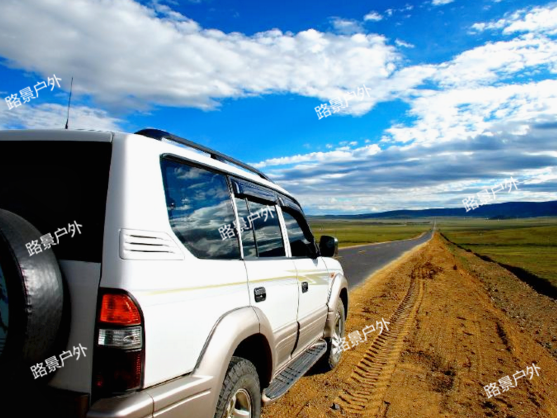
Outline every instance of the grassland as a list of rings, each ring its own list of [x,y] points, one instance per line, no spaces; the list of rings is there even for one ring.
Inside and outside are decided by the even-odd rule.
[[[500,263],[522,269],[538,277],[548,280],[557,288],[557,217],[502,220],[459,218],[436,218],[437,228],[455,243],[478,254],[488,257]],[[321,235],[332,235],[338,238],[340,247],[413,238],[430,229],[435,219],[428,218],[405,220],[343,220],[314,217],[310,219],[310,225],[318,240]]]
[[[557,218],[532,218],[520,220],[478,220],[445,218],[437,221],[438,228],[452,241],[461,246],[474,252],[488,257],[500,263],[523,269],[534,275],[548,280],[557,288]]]
[[[372,243],[413,238],[431,229],[433,222],[428,220],[390,220],[386,221],[370,220],[333,220],[315,217],[309,219],[310,225],[318,241],[321,235],[331,235],[337,237],[339,241],[339,247],[344,247]]]

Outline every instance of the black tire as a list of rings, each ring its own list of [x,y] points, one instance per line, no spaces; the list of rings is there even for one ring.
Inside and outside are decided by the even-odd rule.
[[[335,338],[343,339],[345,335],[345,322],[346,318],[344,304],[339,298],[336,309],[335,320],[335,326],[332,332],[336,332],[338,323],[340,335],[337,337],[326,338],[326,340],[328,347],[326,352],[321,359],[319,366],[320,366],[321,371],[326,372],[334,369],[340,362],[341,354],[335,355],[335,344],[342,344],[338,339],[335,343]],[[340,345],[340,350],[342,350],[342,346]]]
[[[233,356],[230,362],[219,398],[215,415],[215,418],[229,418],[229,407],[233,402],[235,407],[241,403],[242,399],[238,399],[238,391],[243,398],[245,398],[245,394],[249,394],[249,402],[251,413],[250,418],[260,418],[261,410],[261,392],[259,379],[257,371],[254,365],[249,361],[240,357]]]
[[[8,312],[7,318],[2,318],[3,323],[0,327],[0,336],[5,338],[3,348],[0,343],[0,374],[4,382],[4,377],[12,376],[22,380],[21,372],[32,380],[32,374],[29,367],[44,360],[50,356],[59,337],[62,321],[64,298],[64,291],[62,277],[56,257],[51,249],[30,256],[25,244],[33,240],[40,240],[41,233],[30,223],[14,213],[0,209],[0,268],[4,276],[0,280],[2,287],[2,308]],[[47,381],[49,378],[39,378],[38,381]]]

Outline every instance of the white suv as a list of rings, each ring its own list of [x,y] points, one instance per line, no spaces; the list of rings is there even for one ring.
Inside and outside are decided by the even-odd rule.
[[[326,371],[339,363],[348,303],[347,282],[336,259],[337,239],[324,235],[317,246],[298,201],[256,169],[223,154],[159,130],[149,129],[132,134],[109,132],[54,130],[0,131],[0,386],[2,416],[26,415],[26,410],[38,403],[42,417],[177,417],[260,417],[261,406],[280,397],[318,361]]]

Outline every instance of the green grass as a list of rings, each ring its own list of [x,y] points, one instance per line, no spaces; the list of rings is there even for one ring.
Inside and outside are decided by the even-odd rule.
[[[557,218],[533,218],[521,220],[477,220],[455,219],[446,218],[437,222],[439,229],[452,241],[479,254],[487,256],[498,262],[521,268],[535,275],[549,280],[557,287]]]
[[[383,221],[373,220],[332,220],[314,217],[309,219],[310,226],[318,241],[321,235],[332,235],[339,239],[339,247],[344,247],[372,243],[413,238],[431,229],[432,223],[428,220],[387,220]]]

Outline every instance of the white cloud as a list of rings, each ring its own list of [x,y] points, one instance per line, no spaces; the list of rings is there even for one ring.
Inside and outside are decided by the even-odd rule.
[[[249,36],[236,32],[226,33],[219,30],[201,28],[198,23],[160,4],[150,7],[128,0],[49,0],[3,0],[0,18],[0,52],[9,66],[38,74],[37,79],[55,73],[64,80],[74,75],[74,92],[77,98],[87,94],[106,107],[124,109],[136,109],[153,105],[192,107],[209,110],[219,106],[222,99],[287,92],[327,101],[363,84],[382,85],[392,75],[401,59],[395,47],[387,45],[385,36],[359,33],[351,36],[324,33],[311,29],[294,34],[274,29]],[[360,114],[372,108],[374,104],[388,96],[389,92],[377,90],[377,94],[363,107],[350,107],[348,111]],[[350,24],[339,20],[335,23],[349,30]],[[34,24],[20,25],[22,16]]]
[[[527,9],[521,9],[497,21],[476,23],[472,25],[472,29],[479,31],[503,29],[504,34],[520,33],[524,32],[541,33],[549,35],[553,35],[557,34],[557,5],[543,7],[535,7]]]
[[[537,7],[526,13],[518,19],[513,19],[503,32],[507,34],[518,32],[539,32],[553,35],[557,34],[557,6],[547,8]]]
[[[378,13],[374,11],[371,11],[371,12],[365,15],[364,17],[364,21],[379,21],[383,19],[383,16]]]
[[[337,162],[350,161],[354,159],[364,159],[381,151],[378,145],[374,144],[352,149],[347,146],[331,151],[323,152],[314,152],[307,154],[301,154],[288,157],[272,158],[252,165],[257,168],[261,168],[275,166],[288,166],[293,164],[323,162],[330,162],[335,161]],[[353,141],[349,145],[357,145],[357,142]]]
[[[0,106],[0,129],[21,129],[25,128],[34,129],[63,129],[65,125],[67,117],[67,107],[62,105],[54,104],[43,104],[39,105],[24,104],[9,111],[7,107]],[[121,120],[110,116],[105,111],[84,106],[72,106],[70,113],[69,129],[78,129],[107,130],[121,131]]]
[[[331,20],[333,27],[335,31],[341,34],[347,35],[351,35],[357,33],[362,33],[363,29],[361,25],[358,21],[350,19],[344,19],[337,17],[333,17]]]
[[[392,16],[396,13],[399,13],[408,12],[414,9],[414,6],[410,4],[406,4],[405,6],[397,9],[389,9],[385,10],[385,13],[387,17],[391,17]],[[406,17],[410,16],[407,13]]]
[[[526,36],[484,45],[464,52],[451,61],[440,65],[434,77],[442,86],[469,86],[473,84],[489,84],[497,81],[501,82],[507,77],[512,76],[526,69],[540,70],[542,66],[553,72],[557,72],[557,43],[544,36]]]
[[[467,139],[490,133],[497,134],[500,130],[500,121],[505,121],[507,131],[514,134],[528,133],[527,127],[543,120],[545,115],[557,115],[557,80],[546,80],[520,85],[491,86],[485,87],[452,89],[444,91],[416,91],[416,97],[412,99],[410,114],[418,119],[410,126],[396,125],[386,130],[388,134],[395,142],[406,143],[411,142],[427,144]]]
[[[455,0],[432,0],[432,5],[437,6],[441,5],[445,5],[453,2]]]
[[[414,48],[415,46],[402,40],[398,39],[396,39],[395,42],[396,45],[400,47],[409,48]]]

